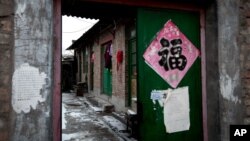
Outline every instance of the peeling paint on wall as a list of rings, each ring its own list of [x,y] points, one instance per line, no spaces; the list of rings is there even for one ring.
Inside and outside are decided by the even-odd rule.
[[[53,129],[52,128],[52,88],[52,81],[53,73],[52,75],[53,51],[53,1],[49,0],[34,0],[30,1],[24,0],[14,0],[15,4],[14,19],[14,35],[13,62],[13,69],[14,73],[12,77],[12,105],[13,113],[12,118],[11,135],[11,139],[15,141],[37,141],[52,140]]]
[[[233,78],[228,75],[228,74],[224,72],[223,75],[220,75],[220,90],[223,97],[225,99],[229,101],[231,101],[235,103],[241,103],[241,101],[238,96],[232,95],[234,94],[234,90],[237,85],[238,85],[238,81],[234,81],[237,79],[239,79],[239,70],[234,76]]]
[[[41,88],[42,90],[44,83],[45,85],[46,74],[43,72],[40,73],[38,68],[31,66],[27,63],[25,63],[20,66],[20,68],[16,69],[13,76],[12,81],[13,86],[12,89],[13,96],[12,97],[12,106],[15,111],[15,112],[20,113],[23,111],[25,113],[29,113],[31,109],[31,108],[36,109],[38,102],[44,102],[46,98],[47,97],[43,97],[40,93]]]

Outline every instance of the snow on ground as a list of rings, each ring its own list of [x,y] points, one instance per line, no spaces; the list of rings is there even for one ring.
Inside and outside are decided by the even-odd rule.
[[[67,122],[65,118],[65,114],[63,113],[66,113],[65,105],[63,103],[62,108],[62,129],[66,129],[66,124]]]
[[[62,134],[62,141],[65,141],[70,140],[76,138],[80,138],[88,135],[90,133],[87,131],[83,132],[77,132],[70,134]],[[91,139],[89,140],[83,140],[86,141],[94,141]]]
[[[96,112],[102,112],[103,110],[104,109],[97,107],[93,106],[89,106]]]
[[[107,124],[107,123],[102,120],[102,112],[97,112],[95,111],[100,111],[101,108],[93,106],[94,105],[90,104],[85,97],[76,97],[75,94],[66,93],[65,95],[63,92],[62,103],[62,141],[121,141],[121,137],[120,137],[113,132]]]
[[[73,112],[69,113],[69,117],[70,116],[74,118],[79,118],[83,116],[86,116],[88,114],[84,113],[83,113],[79,111],[80,112]]]
[[[103,108],[97,107],[91,104],[90,102],[86,101],[85,101],[90,107],[90,108],[96,112],[103,112]]]
[[[119,131],[119,132],[127,130],[126,129],[126,127],[123,123],[112,116],[103,116],[104,121],[108,123],[112,128],[113,126],[113,129]]]

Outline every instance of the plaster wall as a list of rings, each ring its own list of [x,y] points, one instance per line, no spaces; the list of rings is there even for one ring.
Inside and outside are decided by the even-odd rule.
[[[207,117],[208,141],[220,141],[220,119],[219,115],[220,111],[219,106],[219,79],[218,81],[219,76],[218,51],[218,30],[217,25],[218,27],[217,9],[217,5],[218,4],[214,3],[207,7],[205,15],[206,15],[206,19],[205,20],[206,24],[205,28],[206,44],[206,79],[207,107]]]
[[[240,69],[240,47],[238,42],[239,28],[239,13],[240,1],[236,0],[217,0],[218,26],[218,52],[219,86],[219,104],[220,128],[221,141],[228,141],[230,136],[229,135],[229,128],[231,124],[243,124],[243,116],[245,111],[244,109],[241,84]]]
[[[11,104],[13,112],[12,113],[12,133],[11,140],[16,141],[38,141],[51,140],[52,134],[52,120],[51,116],[52,112],[52,86],[51,88],[52,80],[52,48],[53,38],[52,34],[53,22],[53,1],[47,0],[35,0],[29,1],[19,0],[15,0],[14,24],[14,62],[12,80],[12,97]]]
[[[247,46],[247,40],[248,32],[246,11],[249,10],[246,0],[237,1],[239,0],[218,0],[206,6],[206,13],[205,11],[206,19],[206,76],[207,84],[206,88],[207,96],[207,117],[208,141],[229,141],[229,131],[230,125],[247,123],[249,118],[245,116],[246,112],[247,99],[243,92],[247,88],[247,84],[245,80],[248,80],[246,68],[248,55]]]

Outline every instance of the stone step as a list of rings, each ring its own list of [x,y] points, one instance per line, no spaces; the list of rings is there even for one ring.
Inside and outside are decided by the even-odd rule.
[[[104,100],[100,98],[93,96],[88,96],[85,98],[87,98],[89,102],[91,102],[92,105],[98,107],[99,107],[104,111],[102,112],[111,113],[115,111],[115,106],[107,101]]]

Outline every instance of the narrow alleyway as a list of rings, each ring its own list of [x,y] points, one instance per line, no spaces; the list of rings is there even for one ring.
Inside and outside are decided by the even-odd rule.
[[[110,114],[102,112],[102,109],[93,105],[84,97],[76,97],[74,93],[63,93],[62,96],[62,141],[136,141],[133,139],[129,138],[129,134],[126,131],[126,125],[116,119]]]

